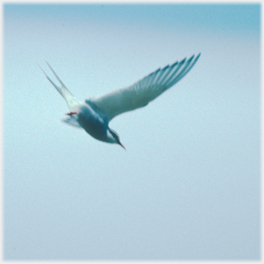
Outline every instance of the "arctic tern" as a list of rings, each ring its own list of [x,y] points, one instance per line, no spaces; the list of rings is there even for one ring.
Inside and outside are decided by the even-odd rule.
[[[197,61],[200,56],[200,52],[196,57],[194,55],[187,60],[186,58],[178,62],[178,61],[161,69],[160,68],[132,85],[126,88],[119,89],[95,99],[90,98],[82,102],[73,96],[49,64],[47,63],[49,67],[57,79],[61,86],[56,85],[48,76],[45,72],[41,69],[51,83],[66,101],[68,105],[70,112],[65,115],[69,115],[63,121],[73,126],[82,128],[89,134],[96,139],[104,142],[117,144],[124,148],[117,133],[109,127],[109,122],[115,117],[120,114],[140,108],[145,106],[175,84],[187,74]]]

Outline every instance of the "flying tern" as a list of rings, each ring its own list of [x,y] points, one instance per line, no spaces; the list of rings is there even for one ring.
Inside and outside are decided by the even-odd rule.
[[[89,134],[96,139],[104,142],[117,144],[126,149],[120,141],[119,135],[109,127],[109,122],[115,117],[120,114],[140,108],[145,106],[175,84],[187,74],[197,61],[200,56],[200,52],[197,56],[193,56],[187,60],[186,58],[171,65],[158,69],[127,88],[123,88],[109,93],[98,98],[93,99],[93,98],[88,99],[83,102],[79,101],[67,88],[49,64],[48,65],[60,84],[60,87],[54,83],[42,69],[47,78],[66,101],[70,111],[67,118],[62,120],[70,125],[84,129]]]

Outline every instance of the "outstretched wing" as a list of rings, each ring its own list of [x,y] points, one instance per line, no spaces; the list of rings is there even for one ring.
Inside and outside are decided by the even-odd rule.
[[[119,114],[139,108],[145,106],[165,91],[171,87],[184,77],[194,65],[199,58],[200,54],[198,54],[195,58],[194,54],[189,60],[183,59],[180,63],[177,62],[170,66],[170,64],[162,69],[159,69],[129,87],[121,89],[114,91],[96,99],[91,99],[84,101],[88,104],[92,102],[103,112],[109,121]]]

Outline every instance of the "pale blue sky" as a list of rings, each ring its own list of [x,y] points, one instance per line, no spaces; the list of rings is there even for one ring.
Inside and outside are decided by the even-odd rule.
[[[37,5],[9,5],[4,5],[4,226],[4,259],[9,260],[256,260],[260,258],[260,5],[255,4],[233,5],[180,5],[176,4],[158,5]],[[130,85],[158,68],[199,53],[203,53],[194,68],[175,86],[145,108],[119,116],[110,123],[110,127],[117,131],[127,151],[118,146],[99,142],[82,131],[66,125],[60,121],[68,110],[63,99],[47,80],[39,68],[38,63],[54,79],[45,62],[49,62],[72,93],[82,100]]]

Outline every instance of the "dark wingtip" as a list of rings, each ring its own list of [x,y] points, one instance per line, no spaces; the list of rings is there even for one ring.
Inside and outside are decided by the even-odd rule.
[[[186,58],[183,59],[183,60],[179,62],[179,63],[181,66],[184,62],[185,64]]]
[[[178,61],[175,62],[175,63],[171,65],[172,68],[176,66],[178,63]]]
[[[164,71],[167,70],[170,66],[171,65],[169,65],[165,66],[162,70]]]
[[[194,61],[195,64],[199,58],[201,54],[200,52],[196,57]]]
[[[193,56],[189,58],[187,62],[187,63],[191,62],[195,55],[191,55]]]

